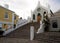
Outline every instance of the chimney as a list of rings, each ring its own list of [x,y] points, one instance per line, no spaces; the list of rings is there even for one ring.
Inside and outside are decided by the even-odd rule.
[[[4,7],[8,9],[9,7],[9,5],[8,4],[4,4]]]

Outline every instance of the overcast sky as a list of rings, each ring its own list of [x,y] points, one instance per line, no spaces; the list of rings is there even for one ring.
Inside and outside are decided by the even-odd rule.
[[[38,1],[40,1],[41,5],[48,7],[46,5],[47,2],[49,4],[52,11],[54,12],[60,9],[60,0],[4,0],[0,0],[0,5],[4,6],[4,4],[8,4],[9,5],[9,9],[15,12],[16,12],[17,16],[18,14],[20,18],[21,16],[23,19],[27,19],[28,16],[31,17],[31,10],[34,10],[36,8]]]

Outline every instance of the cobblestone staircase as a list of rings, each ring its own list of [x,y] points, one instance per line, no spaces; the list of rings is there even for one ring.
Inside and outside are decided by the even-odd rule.
[[[37,40],[41,42],[42,43],[60,43],[60,32],[46,32],[42,33],[36,35],[35,33],[35,40]]]
[[[6,37],[15,38],[20,38],[27,39],[31,39],[29,38],[30,36],[30,26],[33,25],[34,25],[34,29],[36,33],[37,28],[38,29],[40,24],[39,23],[35,23],[31,24],[33,23],[29,23],[25,25],[21,27],[20,27],[14,31],[6,35]]]
[[[33,23],[35,29],[35,37],[34,38],[35,42],[34,40],[33,43],[36,43],[35,41],[39,41],[38,42],[39,43],[60,43],[60,32],[46,32],[38,34],[36,34],[36,31],[39,27],[39,23]],[[5,36],[7,38],[13,38],[26,39],[31,39],[29,38],[30,36],[30,26],[33,24],[31,23],[29,23],[25,25],[21,27],[20,27],[16,30],[12,32]]]

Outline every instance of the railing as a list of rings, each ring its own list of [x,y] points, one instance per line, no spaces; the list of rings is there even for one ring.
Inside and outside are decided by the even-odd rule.
[[[22,26],[27,24],[28,22],[29,24],[28,20],[22,20],[18,21],[18,22],[16,26],[16,28],[10,29],[9,29],[3,33],[3,37],[4,36],[17,29]]]
[[[16,28],[18,28],[30,22],[27,21],[29,20],[20,20],[17,24]]]

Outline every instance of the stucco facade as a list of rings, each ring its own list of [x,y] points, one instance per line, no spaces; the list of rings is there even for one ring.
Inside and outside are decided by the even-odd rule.
[[[1,6],[0,7],[0,30],[5,30],[12,29],[12,25],[16,25],[16,24],[18,20],[18,15],[14,14],[16,13],[8,9]],[[15,18],[15,19],[14,20],[14,18]]]

